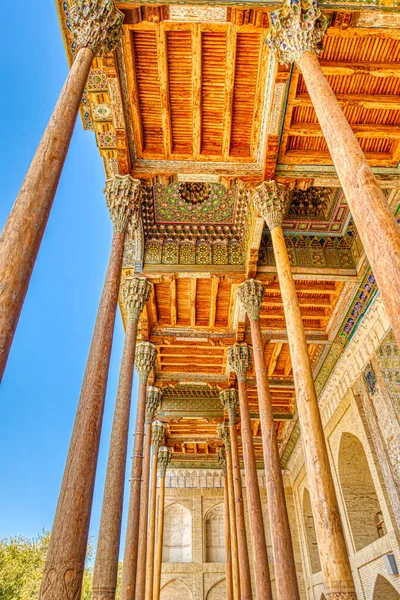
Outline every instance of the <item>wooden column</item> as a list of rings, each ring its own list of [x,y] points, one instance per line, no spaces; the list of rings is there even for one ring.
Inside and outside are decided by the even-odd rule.
[[[151,474],[150,497],[149,528],[147,550],[146,575],[145,596],[145,600],[153,600],[154,557],[155,549],[156,502],[157,498],[157,476],[158,454],[159,448],[165,437],[165,425],[158,421],[154,421],[152,425],[152,469]]]
[[[121,600],[134,600],[135,594],[139,532],[141,485],[143,462],[144,431],[146,406],[146,387],[149,374],[156,361],[156,347],[148,342],[141,342],[137,348],[135,362],[139,377],[139,389],[133,453],[127,528],[125,544],[121,586]]]
[[[264,527],[260,494],[259,489],[249,407],[248,406],[246,376],[252,360],[252,349],[246,344],[236,344],[228,350],[228,363],[235,372],[238,380],[241,423],[242,444],[245,472],[249,519],[252,541],[255,580],[256,596],[257,600],[272,600],[272,592]]]
[[[230,532],[232,563],[233,597],[233,600],[240,600],[240,582],[238,548],[237,532],[235,506],[235,502],[233,482],[232,459],[229,428],[223,423],[218,426],[218,435],[223,442],[225,447],[226,469],[227,472],[225,481],[228,489],[229,510]]]
[[[322,47],[322,41],[328,22],[316,3],[312,5],[299,0],[294,3],[288,3],[283,12],[277,11],[273,13],[273,22],[276,28],[272,30],[268,42],[270,47],[276,54],[279,61],[286,64],[296,62],[301,70],[308,91],[315,110],[354,221],[378,284],[379,289],[398,344],[400,347],[400,231],[395,218],[359,144],[332,90],[323,73],[317,57]]]
[[[163,540],[164,526],[165,485],[165,481],[166,471],[172,455],[172,450],[164,446],[160,448],[158,456],[158,461],[160,477],[160,490],[158,502],[157,535],[155,557],[153,588],[153,600],[159,600],[160,596],[161,571],[162,567]]]
[[[238,299],[244,306],[250,319],[260,416],[269,515],[274,556],[276,591],[278,600],[284,600],[288,599],[299,600],[299,594],[293,548],[286,504],[277,438],[271,401],[260,321],[261,309],[265,291],[262,282],[250,279],[238,288]]]
[[[230,388],[222,391],[220,394],[222,405],[227,409],[229,418],[229,427],[231,442],[232,464],[236,520],[239,566],[241,600],[252,600],[251,576],[246,533],[241,479],[240,464],[236,424],[236,417],[238,401],[238,394],[236,389]]]
[[[147,540],[148,528],[149,483],[150,475],[151,446],[152,438],[152,422],[161,401],[162,391],[156,387],[148,386],[146,398],[146,416],[145,445],[143,465],[142,480],[140,502],[140,513],[137,566],[135,600],[145,600],[146,572]]]
[[[343,533],[335,491],[313,378],[301,313],[281,225],[288,202],[288,196],[284,187],[273,182],[265,182],[256,188],[253,200],[270,228],[283,303],[296,391],[296,399],[304,446],[305,460],[320,557],[327,597],[336,600],[348,600],[356,598],[350,565]]]
[[[123,16],[111,3],[105,8],[100,0],[94,0],[90,16],[86,15],[84,8],[77,3],[70,11],[70,30],[79,49],[72,67],[57,103],[5,225],[0,240],[0,383],[3,376],[12,342],[29,284],[33,269],[50,213],[72,136],[84,89],[94,56],[112,52],[121,37]]]
[[[230,525],[229,495],[227,475],[227,467],[225,453],[223,448],[218,448],[218,461],[222,469],[224,476],[224,511],[225,533],[225,552],[226,556],[225,560],[226,566],[226,600],[233,600],[233,584],[232,561]]]
[[[132,387],[136,344],[137,326],[140,314],[150,295],[151,285],[145,278],[134,276],[123,280],[120,289],[120,296],[125,305],[127,317],[126,333],[116,400],[112,430],[99,534],[93,578],[93,600],[102,600],[106,597],[110,596],[114,597],[117,583],[118,567],[125,474],[126,468],[126,460],[131,403]]]
[[[96,473],[105,397],[122,265],[125,234],[129,222],[135,212],[135,203],[130,196],[115,194],[115,181],[107,182],[106,195],[114,230],[110,258],[95,325],[68,454],[41,585],[40,599],[68,600],[70,596],[69,590],[74,588],[76,597],[80,595],[86,552],[95,478]],[[137,199],[140,192],[140,183],[128,176],[124,180]]]

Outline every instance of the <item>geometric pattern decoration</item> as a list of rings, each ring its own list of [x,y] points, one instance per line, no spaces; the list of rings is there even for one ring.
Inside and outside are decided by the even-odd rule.
[[[400,416],[400,351],[396,342],[392,331],[390,331],[378,349],[377,354],[377,358],[383,375],[384,381],[388,391]]]
[[[160,184],[154,185],[155,222],[160,223],[209,223],[216,224],[233,225],[236,194],[236,189],[233,187],[227,189],[221,184],[211,183],[207,185],[209,189],[208,194],[205,194],[197,201],[192,202],[184,197],[181,188],[182,184],[178,183],[173,183],[167,186]]]
[[[283,229],[285,233],[304,232],[311,232],[326,235],[343,235],[350,219],[350,214],[348,206],[342,190],[338,188],[311,187],[305,190],[295,188],[291,193],[291,201],[288,214],[283,223]]]
[[[358,255],[354,256],[353,251],[353,246],[354,242],[353,238],[347,235],[339,238],[332,237],[302,236],[285,235],[285,241],[290,263],[293,266],[305,267],[346,268],[354,268]],[[275,265],[275,258],[270,235],[268,230],[264,230],[264,235],[260,247],[258,265]]]

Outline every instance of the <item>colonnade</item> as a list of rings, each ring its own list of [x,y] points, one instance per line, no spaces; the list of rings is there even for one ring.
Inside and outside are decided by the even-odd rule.
[[[105,194],[114,230],[109,261],[95,325],[51,537],[40,595],[41,600],[63,600],[79,596],[82,582],[118,294],[126,306],[127,326],[112,430],[94,578],[93,599],[114,598],[116,583],[121,528],[122,498],[131,403],[134,356],[140,378],[121,595],[122,600],[147,600],[159,594],[163,525],[164,479],[170,453],[161,444],[160,427],[152,425],[162,391],[146,385],[154,364],[157,349],[145,341],[136,348],[137,325],[140,314],[150,295],[149,281],[136,276],[125,279],[120,286],[125,235],[129,224],[136,229],[140,202],[140,182],[126,175],[107,180]],[[229,515],[231,590],[232,599],[250,600],[252,596],[237,438],[236,412],[239,405],[250,524],[254,554],[256,600],[268,600],[272,595],[247,398],[246,374],[254,353],[278,599],[298,598],[298,589],[271,405],[259,318],[264,294],[263,283],[249,279],[239,290],[238,296],[249,316],[253,348],[241,343],[228,350],[228,359],[237,376],[238,389],[223,390],[220,397],[229,414],[229,434],[221,430],[226,452],[226,511]],[[112,52],[120,41],[123,16],[111,1],[92,0],[90,11],[78,0],[70,15],[70,27],[79,51],[0,239],[0,379],[3,373],[27,289],[58,185],[84,88],[94,56]],[[317,4],[299,0],[288,0],[283,10],[272,13],[272,28],[266,42],[282,63],[296,63],[302,73],[349,206],[374,274],[397,341],[400,346],[400,235],[393,214],[322,71],[317,58],[327,23]],[[285,188],[273,181],[264,182],[253,191],[252,199],[271,232],[284,308],[308,478],[325,589],[328,600],[351,600],[356,597],[330,469],[301,315],[282,230],[288,200]],[[158,512],[155,497],[155,468],[160,466],[161,482]],[[147,537],[149,486],[151,490],[149,534]],[[154,426],[153,459],[151,461],[151,433]],[[148,550],[154,558],[146,561]],[[159,514],[156,534],[155,514]],[[151,462],[154,470],[150,485]]]

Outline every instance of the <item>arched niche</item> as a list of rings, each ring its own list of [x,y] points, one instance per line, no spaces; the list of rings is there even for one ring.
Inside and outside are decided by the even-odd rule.
[[[192,600],[193,596],[190,589],[182,580],[178,579],[174,579],[166,584],[160,591],[160,600]]]
[[[355,435],[346,432],[342,434],[339,450],[338,463],[339,480],[341,486],[349,523],[356,551],[360,550],[378,539],[385,533],[381,509],[366,455],[361,442]]]
[[[207,512],[204,525],[205,527],[205,561],[208,563],[222,563],[226,561],[225,538],[225,529],[224,504],[219,504]]]
[[[372,600],[399,600],[400,596],[399,592],[396,590],[386,578],[379,574],[376,580]]]
[[[163,546],[163,562],[184,563],[192,561],[192,516],[189,509],[179,504],[172,504],[166,508],[165,512]]]
[[[226,600],[226,596],[227,592],[226,587],[226,579],[223,579],[215,584],[209,591],[206,597],[206,600]]]
[[[307,547],[312,575],[320,571],[321,571],[321,566],[317,542],[314,520],[311,507],[311,501],[309,492],[307,488],[304,488],[303,497],[303,518]]]

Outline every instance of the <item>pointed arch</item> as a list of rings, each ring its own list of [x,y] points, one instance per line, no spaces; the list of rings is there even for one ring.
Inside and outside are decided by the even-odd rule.
[[[400,596],[399,592],[398,592],[386,578],[380,574],[378,574],[375,584],[372,600],[399,600]]]
[[[342,435],[339,448],[338,463],[339,480],[341,487],[349,523],[356,551],[360,550],[378,539],[385,533],[382,513],[377,494],[364,449],[359,438],[345,431]]]
[[[160,596],[160,600],[192,600],[193,596],[191,591],[189,587],[183,580],[179,579],[175,579],[170,581],[161,589]]]
[[[207,592],[206,600],[225,600],[226,598],[226,579],[223,579],[218,582],[212,586],[208,593]]]
[[[314,520],[312,512],[310,495],[308,489],[304,487],[303,498],[303,519],[310,565],[312,574],[314,574],[321,571],[321,566],[317,542]]]
[[[224,563],[226,558],[225,539],[225,525],[224,504],[220,503],[208,510],[204,518],[205,546],[205,562],[210,563]]]
[[[183,563],[192,561],[192,516],[189,509],[177,503],[173,503],[166,508],[164,522],[163,553],[163,562]]]

